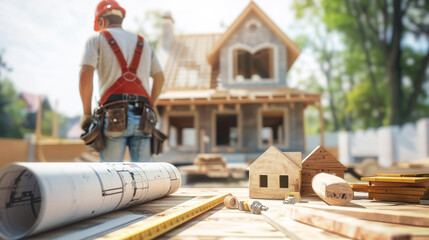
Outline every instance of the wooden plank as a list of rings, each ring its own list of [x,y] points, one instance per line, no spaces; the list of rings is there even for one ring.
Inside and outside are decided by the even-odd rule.
[[[379,201],[390,201],[399,202],[416,203],[420,203],[420,199],[422,199],[422,196],[408,195],[397,194],[377,193],[369,193],[369,199],[371,199]]]
[[[429,182],[429,177],[390,177],[376,176],[374,177],[363,177],[362,176],[361,181],[383,182],[387,182],[404,183],[420,183]]]
[[[349,183],[350,187],[354,190],[353,191],[363,192],[367,192],[369,191],[369,187],[371,187],[367,184],[369,183],[362,184],[364,183]]]
[[[333,233],[328,232],[322,229],[310,226],[293,220],[286,216],[279,216],[275,212],[271,211],[261,213],[266,221],[281,232],[292,239],[297,240],[312,239],[323,240],[340,239],[344,239],[344,237],[338,235]]]
[[[343,214],[351,217],[355,217],[364,220],[384,222],[391,223],[412,225],[414,226],[429,227],[429,214],[422,212],[407,212],[387,210],[374,209],[374,210],[363,208],[359,205],[355,206],[340,206],[318,205],[312,204],[296,203],[295,206],[303,207],[322,210],[330,212],[335,213]]]
[[[404,233],[395,227],[391,227],[375,222],[371,222],[371,224],[367,221],[339,214],[327,212],[322,210],[313,209],[295,206],[284,205],[284,214],[289,216],[294,220],[316,227],[348,237],[356,239],[386,240],[411,239],[411,235],[408,233]]]
[[[406,187],[429,187],[429,182],[417,183],[413,183],[395,182],[378,182],[370,181],[369,184],[371,186],[380,186],[397,187],[401,187],[399,186]]]
[[[427,195],[427,191],[425,190],[424,191],[418,190],[416,191],[412,190],[408,190],[405,188],[401,187],[397,188],[399,187],[381,188],[376,188],[372,187],[368,189],[369,194],[370,193],[386,193],[390,194],[407,195],[421,196],[425,196]],[[422,188],[424,189],[426,188]]]
[[[363,192],[387,193],[404,194],[414,195],[418,195],[422,196],[427,194],[427,192],[428,192],[426,187],[417,187],[397,186],[368,186],[368,184],[349,184],[352,188],[354,191]]]
[[[377,173],[376,176],[393,177],[429,177],[429,173],[397,173]]]

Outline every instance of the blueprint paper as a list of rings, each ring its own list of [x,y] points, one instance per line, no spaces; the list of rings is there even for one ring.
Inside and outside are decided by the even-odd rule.
[[[116,163],[15,163],[0,170],[0,238],[17,239],[70,223],[145,202],[162,197],[177,191],[181,184],[181,177],[179,171],[172,165],[168,163],[127,163],[120,162]]]

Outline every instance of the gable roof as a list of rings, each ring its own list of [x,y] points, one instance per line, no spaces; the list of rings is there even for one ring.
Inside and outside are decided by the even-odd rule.
[[[190,34],[188,35],[175,35],[174,39],[164,70],[165,78],[166,80],[163,89],[164,92],[170,90],[183,89],[181,90],[191,89],[195,90],[204,89],[211,89],[211,75],[212,67],[207,61],[206,56],[213,47],[214,43],[220,38],[221,34]]]
[[[48,104],[48,109],[51,109],[47,97],[43,95],[39,95],[27,92],[22,92],[19,96],[27,105],[27,111],[31,113],[34,113],[38,111],[40,105],[44,104]]]
[[[232,35],[243,23],[247,16],[253,13],[282,41],[286,47],[287,51],[287,69],[291,68],[294,62],[300,54],[300,50],[297,45],[286,36],[283,32],[252,0],[244,11],[238,17],[230,26],[220,39],[214,46],[214,47],[210,53],[207,57],[209,63],[213,66],[218,60],[221,48]]]
[[[323,161],[323,165],[324,165],[328,168],[333,168],[335,165],[335,168],[343,168],[344,170],[348,169],[340,162],[322,146],[317,146],[302,162],[303,166],[310,166],[313,164]]]
[[[262,161],[265,155],[272,153],[278,153],[275,155],[280,156],[281,156],[285,159],[283,160],[287,160],[293,163],[293,165],[300,169],[302,169],[301,154],[300,152],[281,152],[277,147],[273,146],[272,146],[269,148],[258,158],[248,167],[248,170],[250,170],[253,166],[257,165],[255,163]]]

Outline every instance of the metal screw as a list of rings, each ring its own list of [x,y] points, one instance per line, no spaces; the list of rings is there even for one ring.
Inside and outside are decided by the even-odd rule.
[[[292,205],[296,203],[297,202],[295,198],[296,197],[290,196],[288,196],[283,202],[283,204],[292,204]]]

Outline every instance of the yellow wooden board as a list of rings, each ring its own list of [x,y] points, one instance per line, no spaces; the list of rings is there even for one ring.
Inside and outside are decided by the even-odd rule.
[[[363,177],[362,176],[361,181],[365,181],[384,182],[405,183],[420,183],[429,182],[429,177],[390,177],[380,176],[377,176],[373,177]]]
[[[408,173],[410,174],[404,173],[379,173],[375,174],[378,176],[391,177],[429,177],[429,173]]]

